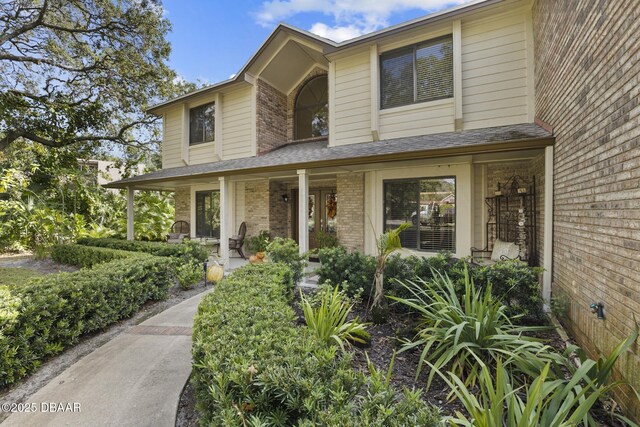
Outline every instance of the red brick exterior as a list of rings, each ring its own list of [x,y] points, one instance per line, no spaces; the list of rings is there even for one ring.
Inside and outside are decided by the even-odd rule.
[[[258,155],[263,154],[287,143],[287,97],[282,93],[261,79],[257,79],[257,107],[256,112],[257,140],[257,151]]]
[[[556,138],[554,157],[554,261],[552,293],[555,298],[562,295],[570,300],[569,320],[565,323],[577,340],[594,356],[608,353],[616,344],[631,333],[640,309],[640,58],[640,6],[637,0],[597,1],[563,0],[537,0],[532,8],[535,46],[535,70],[536,116],[553,127]],[[640,359],[637,345],[618,362],[618,374],[640,390]],[[636,419],[640,418],[640,402],[627,390],[619,394],[619,400]],[[592,302],[604,303],[606,319],[600,321],[588,310]]]

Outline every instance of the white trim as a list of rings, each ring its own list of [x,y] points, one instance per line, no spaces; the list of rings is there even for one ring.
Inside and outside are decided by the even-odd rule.
[[[250,113],[251,121],[250,125],[251,127],[251,156],[257,156],[257,79],[247,73],[246,75],[247,81],[252,82],[251,91],[251,115]]]
[[[336,145],[336,138],[335,125],[336,121],[335,114],[336,101],[335,68],[335,62],[329,62],[328,83],[328,106],[329,110],[328,117],[329,133],[328,144],[330,148]]]
[[[319,68],[323,70],[328,73],[329,72],[329,68],[314,62],[301,76],[286,92],[286,96],[289,97],[294,90],[302,83],[315,68]],[[262,79],[266,81],[266,80],[261,77],[260,78]],[[275,87],[273,84],[270,85]]]
[[[231,236],[229,228],[230,222],[232,219],[231,215],[233,210],[231,206],[230,195],[229,180],[224,177],[219,177],[220,197],[220,255],[223,265],[227,265],[229,258],[229,237]]]
[[[531,10],[528,10],[525,14],[524,18],[525,32],[527,75],[526,73],[527,91],[527,106],[528,122],[534,122],[535,118],[535,85],[534,40],[533,27]]]
[[[545,174],[544,197],[544,254],[543,265],[544,269],[543,278],[543,299],[546,304],[550,304],[551,294],[551,289],[553,277],[553,186],[554,172],[553,168],[554,146],[549,146],[545,148]]]
[[[215,97],[215,114],[214,121],[215,129],[214,133],[215,143],[215,153],[218,157],[221,161],[223,157],[223,120],[222,116],[223,112],[222,100],[223,96],[218,92]]]
[[[461,21],[456,19],[453,23],[452,33],[453,53],[453,75],[454,97],[454,124],[455,130],[462,130],[463,109],[462,104],[462,38]],[[459,122],[459,126],[455,125]]]
[[[130,185],[127,189],[127,240],[131,241],[134,240],[134,201],[135,191]]]
[[[379,57],[377,44],[370,45],[370,86],[371,108],[371,126],[372,140],[375,141],[379,140],[379,117],[380,113],[379,98],[380,100],[379,91]]]
[[[183,104],[182,115],[182,129],[181,160],[185,165],[189,165],[189,143],[190,113],[188,104]]]
[[[307,169],[297,170],[299,180],[298,211],[298,234],[299,250],[301,255],[305,254],[309,249],[308,215],[309,185],[309,177]]]

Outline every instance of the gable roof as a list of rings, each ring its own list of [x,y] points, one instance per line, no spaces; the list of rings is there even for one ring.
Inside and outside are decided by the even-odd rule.
[[[154,105],[146,111],[153,114],[162,108],[186,99],[211,91],[218,90],[231,85],[245,81],[245,74],[253,64],[278,35],[284,32],[297,35],[320,45],[323,49],[324,55],[372,41],[376,39],[412,29],[417,27],[453,17],[453,16],[504,1],[505,0],[475,0],[468,3],[430,14],[351,39],[340,42],[336,42],[307,31],[285,23],[279,23],[269,36],[234,77],[202,88],[163,102]]]
[[[260,156],[226,160],[202,164],[164,169],[110,183],[104,186],[110,188],[126,188],[130,186],[146,189],[154,189],[154,184],[182,179],[195,176],[204,177],[212,177],[291,170],[305,168],[356,165],[361,164],[427,158],[540,148],[554,144],[552,134],[536,124],[519,124],[513,125],[392,139],[372,142],[329,147],[326,141],[301,143],[287,145]]]

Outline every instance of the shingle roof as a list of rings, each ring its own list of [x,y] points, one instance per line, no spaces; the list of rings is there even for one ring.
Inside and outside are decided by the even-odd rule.
[[[449,155],[470,154],[532,148],[553,144],[553,136],[537,124],[519,124],[513,125],[408,137],[331,147],[324,141],[293,144],[287,145],[260,156],[220,161],[202,164],[164,169],[110,183],[105,187],[122,188],[136,184],[174,180],[196,175],[219,176],[262,172],[272,170],[289,170],[304,167],[339,166],[418,158],[441,157]]]

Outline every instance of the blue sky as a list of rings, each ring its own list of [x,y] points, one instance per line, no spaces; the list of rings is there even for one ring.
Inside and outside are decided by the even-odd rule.
[[[279,22],[284,22],[337,41],[347,39],[433,12],[469,2],[468,0],[251,0],[164,0],[165,15],[172,23],[173,29],[169,37],[172,47],[170,64],[180,76],[189,81],[201,80],[206,83],[214,83],[228,78],[239,70],[264,41]]]

